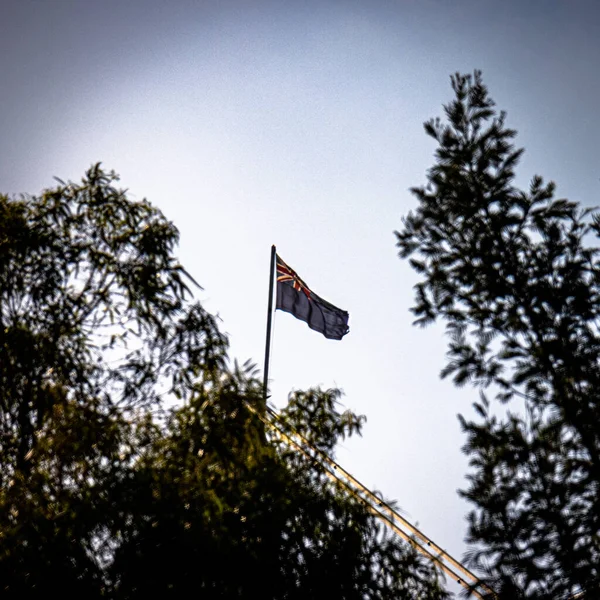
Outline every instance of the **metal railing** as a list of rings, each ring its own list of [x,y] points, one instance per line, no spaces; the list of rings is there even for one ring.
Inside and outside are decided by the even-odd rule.
[[[345,489],[364,504],[368,510],[388,528],[433,562],[448,576],[481,600],[497,600],[496,594],[473,573],[456,559],[403,517],[393,508],[369,489],[331,458],[311,445],[309,441],[280,417],[277,412],[268,406],[264,415],[259,414],[257,410],[247,405],[278,437],[292,448],[320,466],[325,475]]]

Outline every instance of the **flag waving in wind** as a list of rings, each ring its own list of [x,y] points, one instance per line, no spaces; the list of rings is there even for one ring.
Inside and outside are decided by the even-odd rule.
[[[277,278],[277,293],[276,308],[290,313],[299,319],[306,322],[310,328],[321,333],[328,339],[341,340],[349,330],[348,323],[349,313],[334,306],[311,291],[293,269],[291,269],[277,254],[276,258]]]

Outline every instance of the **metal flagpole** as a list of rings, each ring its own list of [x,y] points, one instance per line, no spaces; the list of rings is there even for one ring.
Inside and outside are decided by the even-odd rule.
[[[268,307],[265,354],[264,375],[264,397],[266,402],[268,395],[268,382],[269,364],[271,340],[273,305],[274,278],[275,272],[276,250],[275,245],[272,245],[271,251],[270,270],[269,288]]]

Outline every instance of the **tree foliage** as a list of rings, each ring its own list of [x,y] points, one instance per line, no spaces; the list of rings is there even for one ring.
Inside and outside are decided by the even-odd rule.
[[[449,338],[448,361],[442,372],[460,386],[469,383],[481,389],[481,401],[475,404],[479,421],[460,420],[468,438],[465,448],[473,468],[464,496],[473,503],[468,538],[474,545],[469,557],[472,564],[487,571],[492,587],[505,590],[506,598],[565,598],[583,588],[594,598],[600,591],[600,269],[596,239],[600,234],[600,215],[574,202],[555,197],[555,185],[535,175],[526,191],[515,186],[515,168],[523,151],[513,145],[516,132],[505,125],[506,114],[497,111],[478,71],[473,76],[457,74],[451,78],[455,97],[445,108],[445,120],[435,119],[425,123],[425,131],[437,141],[436,162],[428,171],[426,186],[412,189],[419,206],[404,219],[402,231],[396,233],[400,253],[419,274],[414,311],[420,326],[440,319],[445,322]],[[503,418],[489,398],[510,406]]]
[[[445,598],[435,569],[408,546],[386,535],[364,506],[329,480],[315,461],[283,445],[263,422],[264,404],[260,383],[250,367],[229,366],[226,341],[215,321],[191,296],[192,280],[173,255],[178,239],[177,229],[146,201],[135,202],[115,186],[116,176],[96,166],[77,184],[63,182],[35,197],[0,197],[0,580],[2,598],[58,597],[135,599],[148,597],[179,598],[188,592],[207,598]],[[361,431],[362,417],[338,411],[339,391],[314,389],[292,394],[282,416],[285,425],[296,428],[319,449],[333,456],[338,438]]]

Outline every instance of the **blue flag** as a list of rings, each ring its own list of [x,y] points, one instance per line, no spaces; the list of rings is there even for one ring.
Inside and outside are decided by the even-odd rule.
[[[311,291],[294,270],[289,267],[278,255],[276,259],[277,271],[277,293],[276,308],[290,313],[299,319],[307,323],[310,328],[321,333],[328,339],[341,340],[349,330],[348,323],[349,313],[334,306]]]

